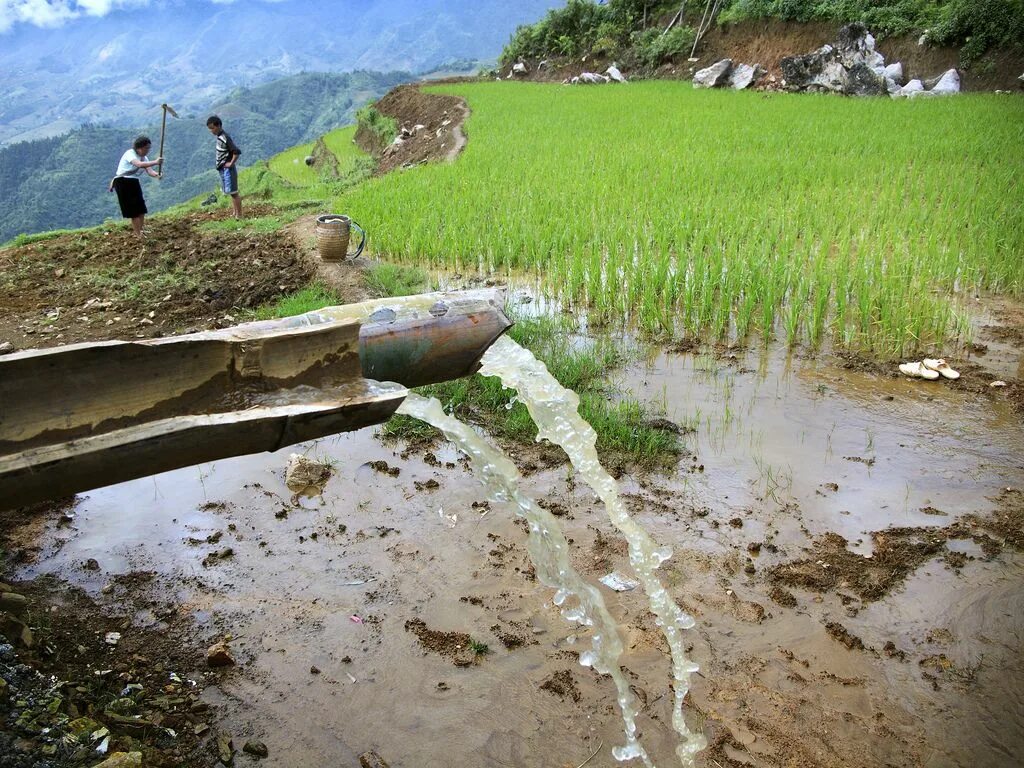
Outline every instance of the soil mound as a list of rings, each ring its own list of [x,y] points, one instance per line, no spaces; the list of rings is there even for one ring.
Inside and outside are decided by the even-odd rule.
[[[399,127],[399,141],[376,153],[379,159],[377,174],[383,174],[398,168],[409,167],[433,160],[451,160],[460,152],[466,141],[462,126],[469,115],[469,109],[464,100],[455,96],[423,93],[417,84],[399,86],[387,94],[374,106],[380,113],[395,120]],[[368,132],[360,127],[354,139],[365,151],[374,152],[374,142]]]

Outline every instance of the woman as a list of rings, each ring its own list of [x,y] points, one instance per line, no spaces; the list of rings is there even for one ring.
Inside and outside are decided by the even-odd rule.
[[[112,179],[109,189],[116,192],[123,217],[131,219],[134,234],[142,238],[145,216],[148,211],[143,196],[140,179],[145,173],[157,179],[161,175],[152,169],[162,164],[162,157],[152,161],[146,156],[153,143],[147,136],[140,136],[133,142],[133,148],[126,151],[122,156],[118,165],[116,176]]]

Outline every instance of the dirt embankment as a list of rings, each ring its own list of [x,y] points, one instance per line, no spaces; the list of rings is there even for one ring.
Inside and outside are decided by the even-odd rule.
[[[462,127],[469,114],[469,109],[464,100],[455,96],[423,93],[417,84],[397,86],[374,105],[380,113],[395,120],[400,131],[396,142],[380,150],[375,144],[375,137],[361,126],[354,138],[360,147],[378,157],[379,163],[377,173],[383,174],[396,169],[411,167],[429,161],[454,159],[467,142]]]
[[[780,61],[785,57],[807,53],[835,40],[840,25],[821,22],[801,23],[772,20],[757,20],[722,26],[714,26],[704,37],[696,51],[697,62],[690,62],[685,54],[661,66],[649,76],[659,79],[691,79],[695,71],[723,58],[730,58],[737,62],[759,64],[778,79],[781,75]],[[962,88],[966,91],[1021,90],[1018,78],[1024,70],[1024,51],[1001,50],[991,52],[968,68],[960,68],[959,51],[954,47],[930,45],[920,46],[915,35],[879,39],[877,47],[888,62],[902,62],[906,78],[931,78],[953,67],[960,69]],[[558,82],[586,71],[603,72],[612,62],[610,58],[585,57],[581,59],[549,59],[542,68],[539,60],[527,61],[530,73],[527,79],[543,82]],[[499,73],[504,79],[510,72],[505,68]],[[627,71],[627,77],[637,77],[638,73]]]

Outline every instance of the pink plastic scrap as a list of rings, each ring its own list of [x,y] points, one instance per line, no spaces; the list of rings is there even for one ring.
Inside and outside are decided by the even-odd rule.
[[[359,624],[363,624],[364,622],[362,618],[357,615],[352,615],[349,617],[352,622]]]

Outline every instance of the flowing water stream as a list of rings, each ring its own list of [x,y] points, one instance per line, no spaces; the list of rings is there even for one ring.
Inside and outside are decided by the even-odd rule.
[[[686,657],[680,630],[693,628],[695,621],[675,604],[654,571],[672,555],[671,549],[658,546],[626,510],[619,497],[617,483],[603,468],[596,453],[596,432],[578,415],[579,397],[560,385],[539,360],[508,337],[501,337],[483,357],[481,374],[497,377],[525,403],[538,428],[538,440],[547,439],[564,449],[574,466],[604,503],[610,519],[628,541],[630,562],[648,595],[649,605],[671,649],[674,693],[673,726],[681,740],[675,752],[684,766],[693,766],[695,755],[707,744],[703,735],[689,730],[681,709],[696,665]],[[563,617],[594,629],[591,649],[580,653],[580,663],[612,677],[618,692],[618,702],[623,719],[626,743],[613,748],[614,757],[621,761],[639,758],[649,767],[654,764],[638,739],[636,722],[639,706],[618,663],[623,650],[622,640],[598,590],[582,579],[569,562],[567,542],[554,516],[518,491],[518,472],[510,460],[462,422],[445,414],[438,401],[410,394],[398,411],[422,419],[439,429],[471,458],[473,467],[496,501],[513,503],[530,525],[528,551],[541,581],[557,590],[553,601],[559,606],[572,597],[579,603],[563,609]]]

